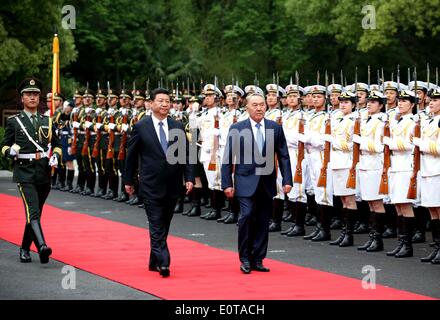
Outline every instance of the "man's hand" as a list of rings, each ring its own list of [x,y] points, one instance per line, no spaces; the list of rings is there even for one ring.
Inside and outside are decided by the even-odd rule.
[[[225,189],[224,192],[227,198],[230,199],[234,197],[234,192],[235,192],[234,188],[230,187],[229,187]]]
[[[134,194],[134,186],[132,185],[125,185],[125,190],[130,196]]]
[[[292,186],[290,185],[284,185],[283,188],[283,192],[286,194],[290,192],[292,188]]]
[[[193,183],[191,182],[187,182],[185,183],[186,189],[186,195],[187,195],[192,191],[193,187]]]

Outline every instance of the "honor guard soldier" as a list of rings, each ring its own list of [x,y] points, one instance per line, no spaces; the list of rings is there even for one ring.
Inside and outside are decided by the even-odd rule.
[[[118,93],[111,89],[109,83],[108,86],[107,98],[108,108],[104,120],[104,124],[102,128],[103,132],[103,137],[104,143],[107,142],[106,146],[105,163],[106,163],[105,168],[108,178],[108,187],[106,195],[101,198],[108,200],[116,199],[118,197],[119,177],[117,159],[117,153],[115,149],[116,145],[116,140],[121,138],[116,135],[116,118],[118,114],[118,105],[117,105],[119,97]]]
[[[384,136],[383,143],[388,146],[392,153],[390,157],[391,163],[389,170],[389,195],[391,203],[396,207],[398,218],[399,238],[397,247],[392,251],[387,253],[388,256],[393,256],[399,258],[413,256],[412,240],[414,223],[413,199],[409,199],[407,195],[410,184],[410,180],[413,173],[413,146],[411,140],[414,132],[415,124],[412,111],[415,109],[416,99],[415,94],[409,90],[405,90],[400,92],[398,99],[398,111],[399,119],[390,124],[390,137]]]
[[[75,171],[73,161],[75,160],[75,156],[71,154],[72,133],[71,120],[71,115],[72,111],[75,107],[74,101],[70,100],[63,103],[63,109],[61,113],[57,116],[54,122],[54,125],[57,124],[60,141],[62,148],[62,155],[63,153],[62,162],[63,168],[67,171],[64,175],[66,176],[65,186],[59,190],[61,191],[69,191],[73,190],[73,183],[74,175]]]
[[[230,126],[238,121],[240,115],[240,111],[238,110],[241,98],[244,96],[243,90],[239,87],[235,85],[229,85],[225,87],[225,93],[226,97],[225,101],[227,110],[221,118],[219,124],[220,135],[219,144],[219,153],[222,157],[226,144]],[[217,222],[222,222],[226,224],[233,224],[237,223],[240,209],[238,199],[234,197],[227,200],[229,201],[228,209],[228,213],[224,216],[218,219]]]
[[[132,95],[130,91],[122,88],[119,98],[120,108],[116,118],[115,136],[116,136],[114,147],[114,151],[118,164],[118,168],[122,179],[124,178],[125,172],[125,158],[127,146],[128,136],[128,129],[132,111],[131,112],[131,107]],[[112,200],[119,202],[125,202],[129,200],[129,195],[126,193],[124,185],[121,182],[121,192],[118,198]],[[118,176],[118,183],[119,181],[119,174]]]
[[[302,181],[295,180],[291,190],[287,195],[288,204],[290,218],[285,217],[285,221],[294,221],[293,225],[280,233],[289,237],[302,236],[305,234],[305,219],[307,207],[307,200],[305,184],[306,180],[304,176],[306,161],[304,161],[304,151],[303,147],[299,147],[298,136],[301,132],[300,127],[304,128],[305,118],[305,113],[301,108],[301,97],[303,97],[305,92],[302,86],[290,84],[285,89],[287,96],[287,110],[284,115],[282,124],[286,139],[290,160],[292,175],[300,174]],[[278,189],[282,186],[282,180],[279,168],[278,169],[277,181]],[[299,148],[302,148],[302,157],[300,154]],[[279,196],[284,198],[282,191]]]
[[[283,94],[284,89],[276,84],[266,84],[266,98],[267,110],[265,116],[266,119],[271,120],[276,122],[280,125],[282,125],[282,120],[283,114],[282,107],[280,103],[280,98]],[[284,196],[280,196],[280,193],[282,193],[282,189],[277,189],[277,194],[273,201],[273,210],[271,222],[269,226],[269,232],[276,232],[281,231],[281,224],[284,208]]]
[[[145,93],[140,90],[134,90],[133,96],[134,104],[134,109],[133,107],[130,123],[127,131],[128,135],[131,135],[131,130],[136,123],[142,119],[145,115],[145,100],[146,98]],[[141,204],[141,201],[139,193],[139,181],[137,175],[134,179],[134,190],[135,192],[133,197],[126,202],[127,204],[132,205],[137,205]]]
[[[358,143],[360,150],[360,158],[358,166],[359,170],[358,173],[359,185],[362,201],[368,201],[370,212],[370,220],[372,223],[369,239],[363,246],[358,247],[358,250],[363,250],[369,252],[383,251],[383,247],[382,232],[383,234],[385,212],[383,200],[387,192],[380,192],[380,188],[384,164],[384,146],[382,143],[382,137],[384,134],[384,125],[383,118],[387,118],[385,114],[381,112],[385,104],[385,96],[380,92],[376,91],[372,91],[369,96],[367,105],[368,115],[367,119],[363,120],[361,124],[361,135],[353,135],[353,142]]]
[[[198,127],[200,131],[201,144],[200,161],[203,165],[207,180],[209,189],[211,192],[211,202],[212,210],[209,212],[200,216],[201,218],[209,220],[216,220],[220,218],[222,209],[224,205],[225,197],[221,187],[221,176],[220,172],[221,166],[221,154],[219,154],[219,136],[220,132],[219,127],[220,119],[222,115],[218,102],[221,94],[221,91],[214,85],[209,84],[205,85],[203,90],[204,98],[204,103],[207,109],[198,119]]]
[[[420,191],[418,192],[421,196],[421,205],[429,209],[431,217],[431,226],[434,243],[434,250],[428,256],[421,259],[422,262],[428,262],[439,265],[440,261],[440,194],[438,191],[440,187],[440,88],[435,88],[430,94],[431,100],[429,106],[432,116],[430,120],[421,123],[421,138],[414,137],[413,140],[414,145],[419,147],[421,154],[420,165]]]
[[[360,112],[361,118],[362,119],[364,120],[368,118],[367,104],[367,100],[369,93],[369,87],[366,83],[358,82],[357,85],[355,84],[352,85],[351,92],[356,92],[356,93],[358,97],[358,112]]]
[[[55,190],[59,190],[65,188],[66,173],[66,169],[63,163],[60,163],[57,168],[57,169],[53,171],[52,178],[52,184],[51,188]],[[63,110],[63,103],[65,99],[64,94],[55,92],[53,102],[54,100],[55,110],[52,119],[54,125],[56,129],[55,131],[59,138],[60,137],[59,126],[59,121],[57,121]],[[52,103],[51,99],[52,93],[48,93],[48,99],[50,99],[47,104],[49,108],[44,114],[50,116],[50,104]]]
[[[80,122],[84,115],[85,109],[83,102],[83,92],[79,90],[76,90],[74,96],[75,103],[75,107],[72,113],[72,119],[71,119],[73,130],[73,134],[71,151],[72,151],[75,157],[77,164],[78,172],[78,176],[77,178],[76,187],[70,192],[75,193],[79,193],[83,192],[86,178],[85,168],[83,162],[82,150],[84,141],[84,136],[85,132],[80,128],[81,123]]]
[[[95,162],[98,174],[98,188],[96,192],[90,195],[96,197],[101,197],[105,195],[107,191],[108,177],[107,173],[105,169],[105,162],[108,140],[108,134],[103,129],[103,125],[104,121],[107,111],[107,95],[105,91],[101,89],[98,82],[98,87],[97,92],[95,96],[96,102],[95,116],[93,120],[92,132],[94,139],[93,145],[91,147],[92,151],[91,156]]]
[[[353,246],[353,233],[357,210],[356,203],[356,187],[352,188],[347,187],[347,181],[350,174],[350,170],[356,166],[353,162],[353,144],[352,139],[354,128],[355,120],[353,116],[353,110],[356,105],[357,97],[354,93],[348,91],[341,94],[338,98],[340,102],[339,107],[342,116],[337,120],[332,122],[332,126],[331,135],[325,135],[324,140],[331,143],[331,153],[329,166],[332,171],[332,178],[334,194],[335,198],[342,201],[342,214],[344,222],[341,233],[337,239],[329,243],[331,245],[337,245],[341,247]]]
[[[96,115],[95,110],[94,103],[94,95],[92,91],[87,88],[84,92],[83,97],[84,111],[83,115],[80,119],[80,131],[84,131],[84,140],[81,152],[83,164],[86,176],[86,185],[84,189],[80,194],[85,196],[89,196],[95,193],[94,192],[96,181],[96,167],[95,160],[92,156],[93,146],[96,139],[96,134],[94,130],[94,119]]]
[[[318,206],[319,218],[320,223],[311,234],[305,236],[303,239],[315,241],[323,241],[330,240],[330,227],[332,214],[333,198],[333,189],[331,171],[329,168],[325,169],[323,160],[326,152],[328,152],[325,147],[326,143],[323,139],[327,126],[331,120],[325,109],[326,103],[326,97],[327,87],[320,85],[313,85],[311,90],[315,112],[309,119],[305,128],[305,134],[300,134],[298,139],[305,144],[305,149],[308,155],[308,164],[310,168],[310,174],[315,196],[315,200]],[[326,176],[323,186],[319,184],[323,169]]]
[[[426,226],[429,220],[430,215],[428,209],[422,206],[417,202],[414,208],[415,216],[416,217],[415,224],[415,229],[413,239],[413,243],[422,243],[426,241]],[[430,120],[428,109],[425,103],[428,91],[428,83],[421,81],[417,81],[417,88],[415,88],[415,81],[411,81],[408,85],[410,91],[416,92],[418,99],[417,114],[420,119],[421,123],[423,123]]]
[[[14,159],[13,180],[17,185],[24,204],[26,221],[19,257],[22,263],[31,262],[30,248],[33,241],[38,251],[41,263],[48,263],[52,250],[47,246],[40,221],[43,207],[51,188],[50,180],[51,166],[56,167],[61,160],[62,152],[58,137],[55,133],[55,128],[52,124],[51,118],[39,113],[38,109],[42,87],[41,82],[35,78],[26,78],[19,84],[18,89],[24,108],[18,115],[10,117],[7,121],[4,139],[1,145],[1,151],[4,156]]]

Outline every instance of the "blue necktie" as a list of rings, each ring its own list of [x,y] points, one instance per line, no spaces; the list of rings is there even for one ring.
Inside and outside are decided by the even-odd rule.
[[[261,125],[262,124],[258,123],[255,125],[257,129],[256,138],[256,142],[259,150],[262,155],[264,140],[263,134],[261,128],[260,130]]]
[[[165,132],[163,128],[163,122],[159,122],[159,130],[160,142],[163,150],[166,155],[168,144]]]

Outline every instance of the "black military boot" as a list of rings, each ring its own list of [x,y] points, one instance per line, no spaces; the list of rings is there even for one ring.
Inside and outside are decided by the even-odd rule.
[[[306,217],[305,224],[307,226],[315,226],[317,223],[318,207],[315,200],[314,195],[308,195],[307,193],[307,214],[311,217],[309,218]]]
[[[342,228],[342,229],[338,238],[333,241],[329,242],[330,245],[337,245],[339,246],[340,244],[344,239],[347,233],[348,217],[346,211],[348,209],[343,208],[343,214],[344,222]]]
[[[331,206],[321,205],[320,208],[320,221],[321,225],[319,233],[313,238],[311,240],[315,242],[326,241],[330,240],[331,238],[330,230],[331,216],[332,207]]]
[[[357,247],[357,250],[365,251],[368,247],[369,248],[372,243],[374,239],[373,240],[374,233],[372,229],[369,233],[369,238],[365,244]],[[370,224],[373,225],[375,220],[376,214],[372,212],[370,212],[369,216]],[[359,206],[358,209],[358,214],[361,214],[359,210]],[[360,204],[360,202],[357,202],[357,204]]]
[[[227,210],[227,214],[223,216],[218,219],[217,220],[218,223],[221,223],[228,219],[232,213],[231,211],[232,209],[232,199],[228,199],[228,204],[225,210]]]
[[[295,211],[291,214],[295,217],[295,224],[293,225],[293,229],[286,233],[285,235],[288,237],[304,236],[305,234],[305,228],[304,226],[305,222],[305,218],[307,207],[308,206],[304,203],[300,202],[296,202],[293,207]]]
[[[414,218],[412,217],[404,217],[403,220],[403,233],[404,233],[402,237],[402,247],[399,252],[394,255],[397,259],[398,258],[412,257],[413,255],[412,238],[414,226]]]
[[[280,199],[273,199],[273,205],[272,218],[271,222],[269,226],[269,232],[280,232],[281,230],[281,222],[284,209],[284,201]]]
[[[437,244],[440,241],[439,238],[436,233],[437,233],[437,224],[439,224],[440,222],[440,220],[436,219],[435,220],[431,220],[431,229],[434,245],[434,249],[428,256],[421,258],[421,261],[424,262],[431,262],[437,254],[437,253],[440,248]]]
[[[184,206],[185,190],[182,186],[182,189],[180,193],[180,195],[177,201],[176,205],[174,209],[174,214],[183,213]]]
[[[433,241],[435,241],[435,245],[434,248],[437,248],[437,252],[435,256],[431,261],[432,264],[440,264],[440,237],[438,237]],[[440,235],[440,221],[438,220],[431,220],[433,221],[437,221],[434,227],[432,224],[431,228],[437,227],[436,228],[436,232],[437,236]]]
[[[30,247],[32,243],[33,233],[32,235],[32,230],[30,224],[26,224],[24,232],[19,256],[20,262],[24,263],[28,263],[32,261],[31,259],[30,252]]]
[[[132,206],[139,205],[141,202],[138,196],[136,195],[135,195],[132,200],[130,204],[130,206]]]
[[[39,220],[31,220],[30,225],[34,236],[34,240],[35,244],[38,249],[41,264],[45,264],[49,262],[49,257],[52,253],[52,249],[46,245],[40,222]]]
[[[71,191],[73,188],[74,172],[76,171],[72,170],[67,170],[66,185],[61,191]]]
[[[184,213],[186,215],[190,217],[199,216],[200,216],[201,212],[201,205],[200,203],[202,195],[202,188],[193,188],[192,192],[191,193],[192,201],[192,205],[191,209],[190,209]]]
[[[427,212],[426,213],[427,209],[423,207],[419,206],[419,207],[414,208],[415,220],[415,227],[414,234],[412,240],[413,243],[424,243],[426,240],[426,235],[425,237],[426,232]]]
[[[386,253],[387,256],[393,256],[400,251],[403,245],[403,229],[404,231],[403,222],[403,216],[397,216],[397,229],[398,237],[397,235],[398,240],[398,244],[395,249]]]
[[[373,236],[373,240],[371,244],[366,250],[368,252],[374,252],[383,251],[383,244],[382,235],[384,226],[384,222],[385,214],[383,213],[374,213],[375,217],[374,220],[373,231],[372,229]]]
[[[337,196],[333,196],[333,200],[332,215],[333,219],[331,221],[330,229],[333,230],[337,230],[342,228],[343,226],[343,207],[341,198]]]
[[[353,246],[354,242],[353,235],[354,225],[356,218],[357,210],[355,209],[345,209],[344,215],[345,225],[345,232],[344,239],[339,243],[339,247],[346,247]]]
[[[382,238],[393,238],[397,237],[396,226],[397,221],[396,216],[397,218],[397,212],[395,206],[391,204],[386,204],[384,205],[386,217],[385,219],[386,223],[386,228],[382,235]]]
[[[211,214],[204,219],[209,220],[216,220],[220,218],[221,218],[221,214],[223,207],[225,203],[225,196],[222,190],[214,190],[213,192],[215,195],[215,202],[212,206],[213,210]]]
[[[356,234],[361,234],[368,233],[369,229],[368,223],[370,212],[369,206],[367,201],[359,201],[361,202],[357,202],[358,214],[359,225],[354,229],[353,233]]]

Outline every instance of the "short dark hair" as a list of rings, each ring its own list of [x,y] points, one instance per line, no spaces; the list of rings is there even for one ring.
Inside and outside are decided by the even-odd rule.
[[[170,94],[168,90],[164,88],[157,88],[153,90],[151,94],[151,100],[155,100],[156,95],[161,94],[165,94],[169,96]]]

